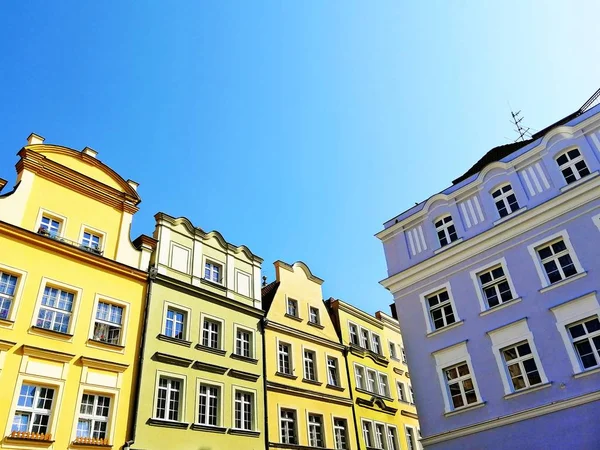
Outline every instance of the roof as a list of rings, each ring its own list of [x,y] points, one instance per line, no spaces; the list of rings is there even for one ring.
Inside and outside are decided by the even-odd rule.
[[[274,281],[261,288],[262,307],[265,312],[268,312],[278,289],[280,282],[278,281]]]

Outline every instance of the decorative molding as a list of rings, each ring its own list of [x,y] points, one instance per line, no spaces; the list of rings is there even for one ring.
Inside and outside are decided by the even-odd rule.
[[[191,347],[192,342],[181,339],[174,338],[163,334],[159,334],[155,337],[159,340],[186,347]]]
[[[345,405],[352,405],[352,400],[348,397],[342,397],[296,387],[290,385],[267,381],[266,386],[268,390],[276,392],[285,393],[292,395],[301,396],[306,398],[328,402]]]
[[[410,229],[406,230],[405,233],[407,237],[409,248],[412,256],[415,256],[423,251],[428,249],[427,244],[423,231],[422,224],[419,224]]]
[[[11,348],[17,344],[14,342],[4,340],[0,340],[0,351],[7,351]]]
[[[292,328],[286,325],[280,324],[280,323],[268,320],[265,320],[264,325],[264,329],[269,329],[287,334],[308,341],[341,351],[344,351],[344,347],[341,343],[333,341],[308,333],[304,331]]]
[[[31,357],[49,360],[63,363],[70,362],[75,356],[74,354],[64,353],[26,345],[21,346],[24,355],[31,356]]]
[[[151,358],[152,360],[172,365],[183,367],[188,367],[194,362],[193,360],[177,356],[159,352],[155,352]]]
[[[202,431],[216,433],[226,433],[227,429],[226,427],[211,426],[192,423],[190,427],[190,429],[197,431]]]
[[[243,356],[235,353],[231,353],[230,356],[230,358],[256,365],[258,362],[258,360],[253,358]]]
[[[260,378],[260,375],[258,374],[251,373],[234,369],[229,369],[228,375],[237,378],[255,382],[256,381]]]
[[[229,368],[217,365],[207,363],[199,361],[197,361],[193,363],[192,368],[198,370],[208,372],[221,374],[221,375],[226,373]]]
[[[284,262],[280,260],[276,260],[274,264],[276,268],[279,267],[287,270],[293,272],[296,267],[301,268],[305,273],[308,279],[320,285],[322,285],[324,281],[321,278],[314,276],[309,268],[304,262],[300,261],[295,262],[291,265]]]
[[[528,192],[531,197],[540,194],[546,190],[550,189],[550,184],[543,170],[540,162],[538,161],[525,168],[518,172],[523,181]]]
[[[154,426],[163,427],[182,429],[187,429],[190,425],[189,423],[173,421],[154,418],[149,418],[146,422],[146,424]]]
[[[222,356],[226,355],[226,351],[221,349],[216,349],[212,347],[205,346],[200,344],[196,344],[195,349],[198,350]]]
[[[374,396],[369,400],[358,397],[356,400],[356,404],[360,406],[375,410],[380,410],[387,414],[395,415],[398,409],[387,405],[383,399],[379,397]]]
[[[122,373],[129,368],[129,364],[125,364],[108,361],[92,358],[82,356],[80,359],[82,365],[88,367],[96,369],[105,370],[120,373]]]
[[[463,218],[463,222],[466,226],[467,230],[478,224],[484,222],[485,218],[477,195],[475,195],[457,204],[461,213]]]
[[[415,413],[405,410],[401,410],[401,415],[404,416],[414,419],[418,420],[418,415]]]
[[[228,430],[228,434],[244,436],[253,437],[259,437],[261,433],[259,432],[261,431],[246,430],[234,428],[231,428]]]

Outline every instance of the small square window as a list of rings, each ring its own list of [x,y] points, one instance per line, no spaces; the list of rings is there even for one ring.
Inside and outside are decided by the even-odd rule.
[[[470,373],[469,367],[466,362],[464,362],[444,369],[443,371],[447,386],[449,396],[454,410],[472,404],[477,403],[478,399],[472,377]]]
[[[124,313],[124,308],[121,306],[109,303],[105,301],[100,301],[99,300],[94,324],[93,339],[99,341],[117,345],[121,344]]]
[[[61,289],[49,286],[45,286],[36,322],[36,326],[45,329],[67,334],[69,331],[71,319],[75,298],[75,294]]]
[[[455,312],[454,311],[452,302],[448,291],[445,289],[436,293],[428,295],[426,299],[432,325],[434,330],[442,328],[456,322]]]
[[[83,235],[81,241],[81,246],[84,250],[92,252],[92,253],[101,254],[102,250],[102,236],[89,230],[84,230]]]
[[[575,349],[580,363],[583,369],[589,369],[600,365],[600,322],[597,315],[586,318],[579,322],[568,325],[567,327],[570,338]]]
[[[555,283],[574,275],[579,272],[563,239],[559,239],[535,248],[548,280],[550,284]]]
[[[492,194],[496,207],[501,218],[505,217],[513,213],[519,209],[519,205],[511,185],[506,185],[494,191]]]
[[[505,273],[503,266],[500,264],[477,274],[477,278],[479,282],[479,286],[487,304],[488,308],[492,308],[510,300],[514,299],[514,295],[511,289],[509,281]]]
[[[210,261],[206,261],[205,266],[205,271],[204,278],[215,283],[222,283],[223,267],[222,265]]]
[[[510,380],[514,391],[516,391],[543,383],[535,359],[528,341],[524,341],[501,350],[508,374]]]
[[[297,300],[287,298],[287,307],[286,311],[288,315],[295,317],[298,317],[298,304]]]
[[[458,238],[452,217],[448,215],[436,221],[435,225],[441,248],[457,240]]]
[[[27,432],[44,434],[48,433],[50,426],[50,418],[52,414],[53,404],[55,396],[55,390],[49,387],[36,385],[27,383],[23,383],[19,395],[11,429],[14,432]]]
[[[51,237],[59,237],[61,234],[63,221],[59,219],[45,214],[44,214],[41,219],[38,231],[39,234]]]
[[[557,158],[556,161],[563,176],[567,184],[570,184],[590,174],[590,172],[585,160],[578,149],[573,149],[564,153]]]

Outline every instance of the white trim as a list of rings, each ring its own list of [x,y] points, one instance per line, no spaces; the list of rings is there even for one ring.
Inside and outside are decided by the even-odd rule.
[[[517,210],[493,222],[494,227],[495,226],[505,222],[515,217],[516,216],[521,214],[528,210],[526,206],[522,206]]]
[[[453,247],[454,247],[463,242],[463,237],[459,238],[446,245],[435,250],[434,253],[436,255],[445,251]]]
[[[227,273],[226,271],[227,265],[223,262],[204,254],[202,256],[202,267],[201,278],[209,281],[213,283],[219,284],[225,287],[228,287],[227,282]],[[207,263],[209,264],[216,265],[220,266],[220,279],[217,283],[211,279],[207,279],[205,276],[205,268]]]
[[[37,215],[35,228],[33,231],[37,233],[41,225],[42,217],[45,215],[56,220],[60,222],[59,231],[57,235],[59,237],[66,237],[67,217],[51,211],[43,208],[39,208],[38,215]]]
[[[406,442],[406,446],[408,450],[415,450],[419,450],[420,445],[416,427],[407,424],[403,424],[404,426],[404,434],[405,434],[404,438]],[[410,428],[412,431],[412,435],[414,443],[413,448],[411,449],[408,445],[408,441],[407,437],[408,433],[407,430]],[[398,450],[401,448],[399,447],[398,446]]]
[[[165,335],[166,327],[167,313],[170,306],[173,309],[185,313],[184,332],[184,341],[190,341],[190,333],[191,309],[181,305],[165,300],[163,304],[163,312],[161,324],[160,328],[159,333]]]
[[[560,193],[565,192],[570,190],[600,175],[600,171],[595,171],[575,181],[560,188]]]
[[[198,377],[196,376],[194,404],[194,415],[192,423],[208,427],[225,427],[224,418],[224,414],[225,410],[224,406],[225,388],[225,384],[221,382],[218,382],[213,379],[209,379]],[[200,393],[200,385],[205,385],[211,387],[218,387],[218,401],[217,422],[216,426],[198,422],[200,409],[199,407]],[[209,408],[207,403],[206,410],[207,418]]]
[[[184,374],[174,373],[161,370],[156,370],[155,375],[155,383],[153,395],[154,396],[151,417],[155,419],[179,423],[185,423],[186,412],[187,388],[187,376]],[[180,407],[178,411],[179,416],[177,421],[173,421],[166,418],[161,418],[157,417],[157,409],[158,395],[159,381],[161,377],[164,377],[174,379],[181,381],[180,399],[179,403]]]
[[[99,241],[99,251],[104,252],[106,248],[107,233],[103,231],[85,224],[82,224],[80,228],[79,238],[77,242],[78,244],[83,245],[83,238],[84,232],[88,232],[96,235],[100,238]]]
[[[330,358],[336,360],[337,379],[336,382],[338,382],[334,386],[346,389],[342,382],[342,377],[340,361],[340,357],[336,355],[333,355],[329,353],[325,352],[325,358],[326,378],[326,382],[331,385],[329,382],[329,367],[328,362]]]
[[[18,308],[23,294],[25,284],[27,277],[28,272],[23,270],[18,269],[12,266],[7,265],[0,263],[0,272],[6,273],[17,277],[17,281],[14,295],[13,295],[10,313],[5,320],[15,322]],[[13,328],[14,323],[7,326],[7,328]],[[5,325],[0,325],[2,328]]]
[[[261,432],[259,427],[258,406],[258,390],[234,384],[231,385],[232,390],[231,407],[232,405],[231,414],[232,412],[231,423],[231,429],[236,430],[240,430],[249,431],[242,428],[235,428],[235,404],[236,400],[235,396],[238,391],[245,393],[250,393],[253,395],[252,416],[252,427],[251,431],[257,432]]]
[[[279,347],[280,343],[288,346],[289,350],[288,354],[289,358],[290,371],[289,375],[296,376],[295,373],[294,355],[293,344],[285,340],[281,340],[277,335],[276,340],[276,349],[277,373],[286,373],[280,371],[279,358]]]
[[[100,301],[104,301],[106,303],[115,305],[123,308],[120,337],[118,345],[124,346],[127,341],[127,336],[129,316],[131,306],[130,303],[102,294],[98,293],[95,295],[90,326],[88,335],[88,339],[93,339],[94,335],[94,329],[98,305]]]
[[[302,379],[317,382],[319,382],[318,357],[318,352],[315,348],[308,346],[304,344],[301,344],[302,354]],[[313,365],[314,375],[314,379],[308,378],[306,377],[305,356],[305,351],[312,353],[313,357],[312,361]]]
[[[43,277],[41,281],[39,290],[31,322],[31,327],[36,326],[39,314],[39,311],[42,306],[42,300],[46,286],[57,288],[63,290],[68,291],[74,294],[73,303],[67,334],[74,335],[75,325],[79,316],[79,307],[83,298],[83,289],[63,282],[45,277]],[[71,341],[72,337],[68,340]]]
[[[169,241],[169,254],[168,258],[169,264],[169,268],[178,272],[187,274],[191,274],[191,270],[192,249],[174,241]],[[181,268],[174,267],[174,250],[177,249],[186,252],[185,265],[185,270],[181,270]]]
[[[428,290],[425,292],[420,294],[420,298],[422,306],[426,324],[427,330],[427,334],[439,331],[453,325],[458,322],[461,322],[452,293],[450,282],[445,283],[434,288]],[[433,329],[433,325],[432,320],[430,313],[430,309],[428,304],[427,297],[437,293],[444,290],[448,291],[449,300],[452,307],[454,316],[455,322],[444,327],[437,329]]]
[[[232,353],[239,356],[243,356],[236,353],[237,337],[237,330],[239,329],[250,333],[251,337],[250,348],[250,353],[251,353],[249,357],[253,359],[257,359],[256,344],[256,335],[255,330],[247,326],[237,323],[233,323],[233,346]]]
[[[77,408],[74,417],[71,438],[71,442],[75,441],[77,434],[77,427],[80,415],[80,408],[83,397],[84,394],[109,397],[111,403],[109,406],[109,414],[107,418],[107,424],[106,437],[111,445],[114,445],[115,422],[117,419],[117,415],[120,389],[108,388],[103,386],[93,385],[85,383],[81,383],[79,387],[77,401]]]
[[[507,263],[505,258],[502,257],[470,271],[470,277],[473,282],[479,303],[481,312],[484,312],[496,308],[488,306],[478,277],[478,274],[488,271],[496,266],[501,266],[512,293],[513,297],[512,301],[519,297],[509,272]],[[496,307],[502,306],[505,302],[501,302]]]
[[[225,350],[225,333],[225,324],[224,320],[216,316],[210,315],[202,312],[200,316],[200,330],[199,343],[203,346],[204,323],[206,318],[210,321],[219,323],[218,342],[218,347],[215,349],[221,350]],[[214,346],[209,348],[215,348]]]
[[[600,232],[600,214],[597,215],[592,218],[592,219],[594,223]]]
[[[480,316],[484,316],[505,308],[510,306],[514,304],[520,303],[522,300],[521,296],[502,303],[494,307],[488,309],[479,313]]]
[[[326,441],[326,432],[325,415],[321,412],[311,412],[307,409],[305,409],[306,430],[307,436],[306,434],[307,440],[307,446],[312,447],[310,444],[310,426],[309,417],[310,415],[319,416],[321,419],[320,423],[321,439],[323,445],[320,447],[314,447],[319,448],[327,448]]]
[[[547,292],[554,289],[562,286],[569,283],[577,280],[586,276],[588,272],[581,272],[559,281],[539,290],[538,292],[543,293]]]
[[[299,416],[297,406],[282,406],[279,402],[277,406],[278,412],[278,424],[279,443],[283,443],[282,435],[281,431],[283,430],[281,425],[282,421],[282,410],[294,411],[294,422],[293,422],[295,442],[291,445],[298,445],[299,441],[299,425],[298,427]]]

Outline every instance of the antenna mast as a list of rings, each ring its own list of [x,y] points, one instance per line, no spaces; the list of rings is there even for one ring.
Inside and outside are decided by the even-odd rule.
[[[516,112],[516,113],[511,110],[511,115],[513,120],[511,122],[516,128],[513,130],[520,136],[513,142],[521,141],[525,141],[531,134],[529,133],[530,129],[529,127],[525,128],[521,123],[523,119],[521,115],[521,111]]]

